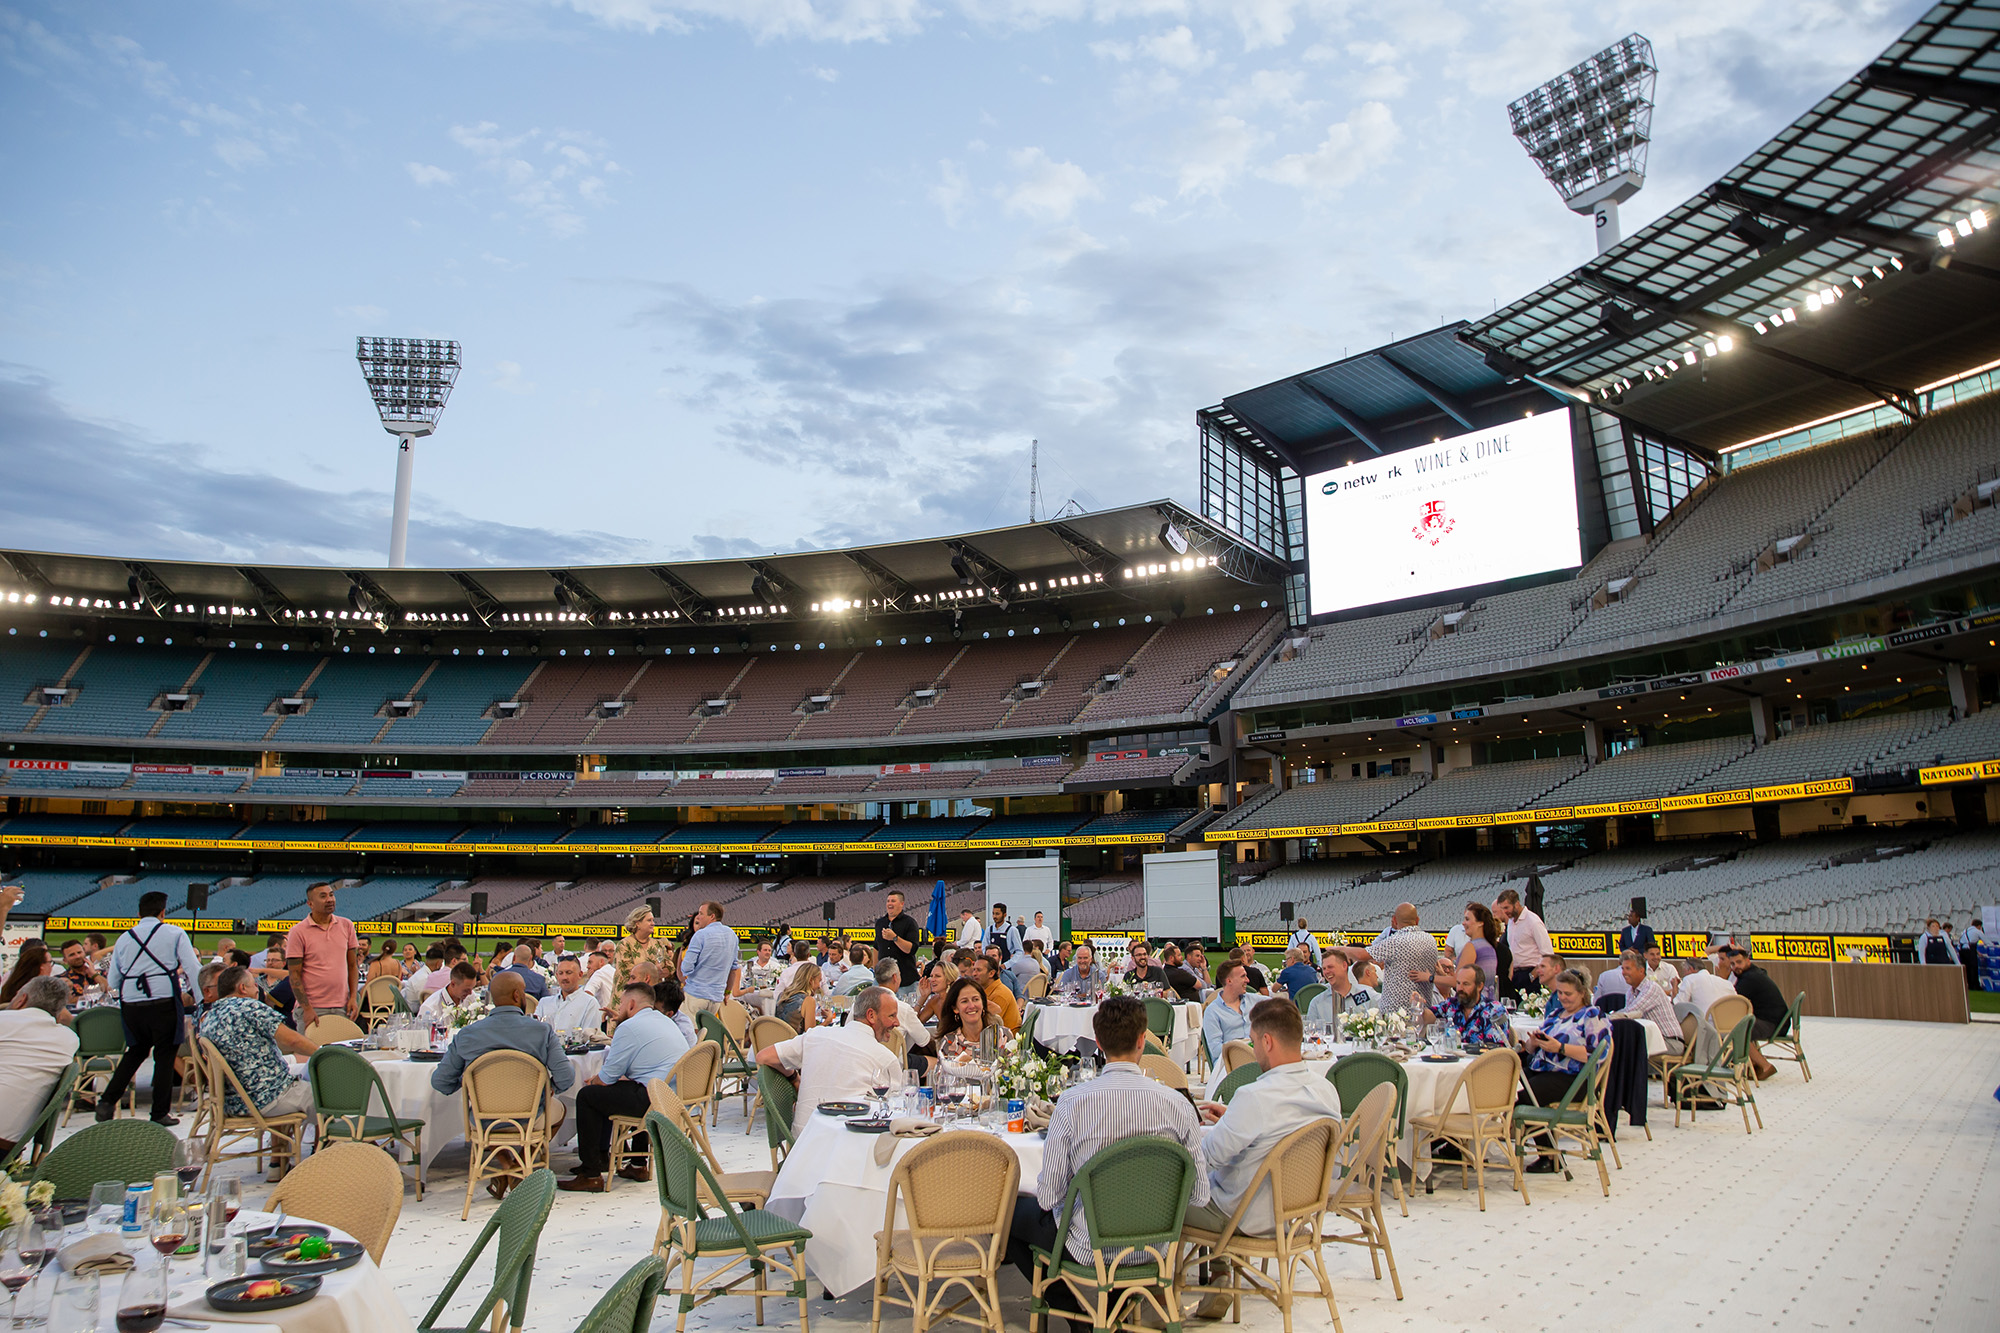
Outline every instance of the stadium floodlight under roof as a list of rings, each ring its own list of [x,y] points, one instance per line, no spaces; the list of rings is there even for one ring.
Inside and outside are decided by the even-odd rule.
[[[405,566],[408,518],[413,477],[414,441],[433,432],[460,370],[460,344],[447,340],[365,337],[357,337],[357,358],[385,430],[399,439],[399,449],[388,564],[392,569]]]
[[[1619,241],[1618,205],[1634,196],[1644,184],[1657,67],[1650,41],[1634,33],[1508,105],[1512,132],[1573,212],[1594,216],[1600,255]]]

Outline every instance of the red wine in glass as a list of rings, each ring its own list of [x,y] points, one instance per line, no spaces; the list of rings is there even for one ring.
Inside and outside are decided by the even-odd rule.
[[[115,1322],[118,1333],[152,1333],[161,1327],[166,1315],[166,1302],[123,1306],[118,1309]]]
[[[225,1202],[225,1223],[233,1222],[236,1218],[240,1209],[238,1204],[234,1202]]]
[[[187,1238],[186,1231],[162,1231],[154,1234],[151,1238],[152,1246],[163,1256],[169,1256],[183,1244]]]
[[[184,1194],[192,1191],[204,1169],[202,1164],[198,1163],[191,1166],[181,1166],[175,1168],[179,1183]]]
[[[17,1294],[36,1275],[33,1269],[0,1270],[0,1282],[10,1294]]]

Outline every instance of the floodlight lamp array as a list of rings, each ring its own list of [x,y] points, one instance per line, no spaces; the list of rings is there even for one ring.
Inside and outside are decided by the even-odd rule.
[[[415,425],[434,428],[452,390],[461,365],[459,342],[448,340],[362,337],[358,337],[356,356],[383,424],[393,434],[411,433]]]
[[[1642,35],[1632,34],[1508,105],[1512,132],[1567,203],[1628,176],[1634,192],[1645,176],[1657,68],[1651,43]]]
[[[1128,580],[1142,580],[1169,574],[1194,572],[1201,569],[1216,567],[1218,559],[1212,556],[1191,556],[1162,562],[1143,563],[1125,568],[1122,576]]]

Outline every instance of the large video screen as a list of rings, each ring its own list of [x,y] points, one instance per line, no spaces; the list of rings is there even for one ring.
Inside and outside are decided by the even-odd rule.
[[[1581,549],[1569,414],[1557,409],[1493,428],[1314,474],[1304,480],[1311,612],[1314,616],[1579,566]]]

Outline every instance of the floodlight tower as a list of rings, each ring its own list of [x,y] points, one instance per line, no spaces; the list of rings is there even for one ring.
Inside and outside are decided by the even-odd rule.
[[[456,341],[365,337],[357,337],[357,358],[385,430],[400,440],[388,562],[390,568],[402,568],[405,564],[415,439],[432,434],[460,370],[460,346]]]
[[[1599,254],[1606,252],[1619,241],[1618,205],[1634,196],[1644,185],[1657,68],[1651,43],[1644,36],[1632,34],[1508,105],[1512,132],[1573,212],[1594,216]]]

